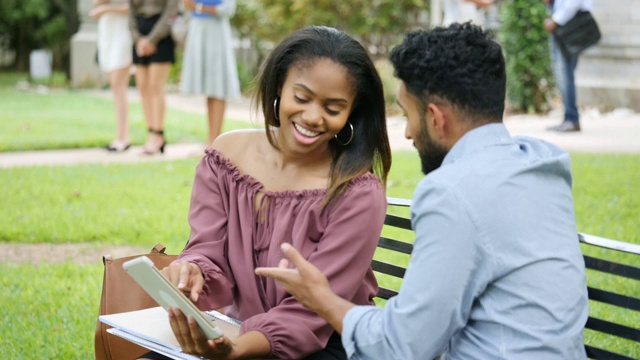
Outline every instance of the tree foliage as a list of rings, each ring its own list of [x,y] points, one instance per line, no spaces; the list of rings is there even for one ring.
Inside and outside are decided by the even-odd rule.
[[[426,25],[428,2],[417,0],[352,0],[348,1],[338,0],[247,0],[238,2],[238,11],[232,21],[242,36],[252,39],[257,49],[262,52],[267,51],[275,44],[294,31],[308,25],[324,25],[334,27],[346,32],[361,42],[371,53],[374,57],[386,55],[388,49],[400,40],[403,32],[413,27]]]
[[[507,90],[509,102],[513,110],[534,113],[546,111],[549,107],[549,98],[553,90],[548,43],[548,35],[543,25],[544,20],[547,16],[547,11],[542,1],[518,0],[508,0],[501,5],[501,22],[500,37],[505,53],[507,73]]]
[[[0,13],[0,35],[0,50],[11,49],[15,52],[16,56],[12,67],[18,71],[26,71],[29,67],[29,57],[31,50],[42,48],[52,51],[54,62],[54,67],[69,72],[70,46],[71,36],[77,31],[79,24],[77,9],[77,0],[3,0],[2,9]]]

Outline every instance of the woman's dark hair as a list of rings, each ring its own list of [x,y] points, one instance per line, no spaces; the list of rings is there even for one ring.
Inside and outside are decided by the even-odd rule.
[[[500,45],[479,27],[468,22],[463,24],[455,23],[447,27],[436,27],[429,31],[420,30],[406,34],[403,42],[393,49],[390,57],[397,77],[404,82],[409,92],[418,97],[426,110],[426,104],[442,98],[461,111],[467,118],[479,123],[498,122],[502,120],[504,110],[506,85],[505,63]]]
[[[324,206],[341,193],[353,178],[370,171],[376,174],[386,186],[386,179],[391,163],[391,152],[387,134],[383,88],[378,72],[365,49],[355,40],[339,30],[323,26],[312,26],[298,30],[282,41],[271,53],[261,68],[261,72],[257,79],[256,107],[262,107],[268,139],[272,146],[278,148],[271,127],[280,127],[280,122],[276,118],[273,104],[285,81],[289,69],[293,66],[312,66],[318,59],[328,59],[344,67],[351,78],[356,94],[348,121],[353,125],[353,139],[347,146],[340,145],[334,138],[328,143],[333,155],[330,176],[330,181]],[[351,130],[348,123],[337,137],[348,139]]]

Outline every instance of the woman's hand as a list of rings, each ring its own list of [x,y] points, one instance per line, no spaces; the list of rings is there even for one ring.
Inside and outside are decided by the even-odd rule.
[[[96,19],[98,19],[107,12],[108,8],[108,5],[98,5],[91,10],[88,15],[93,18]]]
[[[143,37],[138,40],[138,41],[136,45],[136,52],[139,57],[145,57],[153,55],[156,51],[156,46],[151,43],[148,39],[147,37]]]
[[[471,2],[475,4],[478,7],[485,8],[493,4],[494,0],[466,0],[467,2]]]
[[[162,269],[162,274],[182,291],[190,293],[190,299],[194,302],[198,302],[199,294],[202,293],[204,282],[204,278],[200,267],[193,263],[182,261],[174,261],[169,266]]]
[[[170,308],[168,312],[171,327],[181,347],[183,352],[197,355],[212,359],[229,359],[235,346],[227,337],[223,337],[213,340],[207,340],[202,333],[195,319],[189,317],[185,317],[179,308]]]

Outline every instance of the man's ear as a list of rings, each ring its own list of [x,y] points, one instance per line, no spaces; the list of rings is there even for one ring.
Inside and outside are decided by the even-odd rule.
[[[431,122],[432,129],[435,129],[435,133],[439,139],[444,139],[449,123],[448,125],[450,115],[447,108],[443,106],[432,103],[429,103],[427,110],[427,121]]]

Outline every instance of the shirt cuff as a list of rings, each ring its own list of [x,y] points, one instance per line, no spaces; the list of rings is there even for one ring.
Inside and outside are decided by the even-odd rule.
[[[342,344],[345,350],[348,359],[357,359],[356,354],[356,336],[357,326],[361,319],[368,313],[379,309],[374,306],[353,306],[346,314],[343,320],[343,327],[341,339],[342,339]]]

